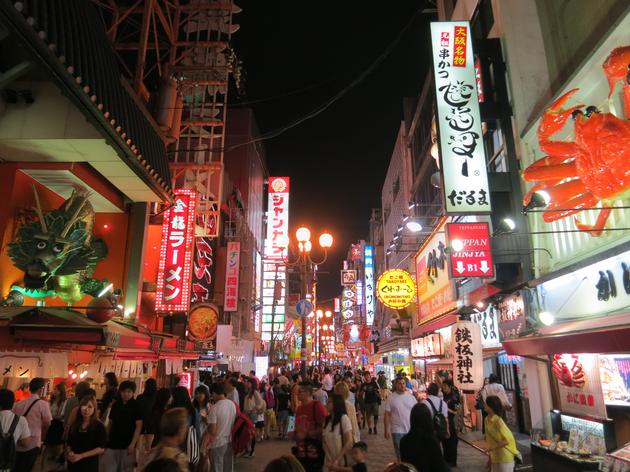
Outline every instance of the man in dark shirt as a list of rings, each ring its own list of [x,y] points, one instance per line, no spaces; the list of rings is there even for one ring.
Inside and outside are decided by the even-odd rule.
[[[377,427],[379,412],[379,406],[381,402],[380,390],[375,377],[371,377],[369,372],[364,375],[365,381],[362,386],[363,394],[365,405],[365,412],[367,419],[369,430],[369,434],[377,434]]]
[[[142,408],[133,397],[136,389],[136,384],[131,381],[123,381],[120,385],[118,395],[111,408],[108,419],[108,440],[105,453],[103,457],[104,470],[115,472],[132,472],[135,464],[135,453],[142,428],[143,420]]]

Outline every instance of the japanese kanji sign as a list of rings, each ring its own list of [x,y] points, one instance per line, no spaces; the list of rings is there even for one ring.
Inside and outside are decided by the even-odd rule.
[[[341,302],[341,312],[344,324],[348,324],[355,323],[356,321],[354,318],[355,313],[356,297],[356,285],[351,285],[349,286],[345,286],[342,291]]]
[[[453,241],[457,240],[462,244],[462,249],[458,252],[453,251],[450,256],[450,261],[451,275],[454,277],[494,277],[494,267],[491,253],[489,227],[488,223],[477,223],[450,223],[446,225],[449,246],[454,247]]]
[[[375,316],[374,269],[374,261],[373,246],[365,246],[364,251],[364,257],[365,259],[364,264],[365,286],[365,306],[366,324],[371,327],[374,323]]]
[[[483,385],[484,376],[483,369],[483,357],[480,330],[479,325],[471,321],[459,321],[451,327],[453,368],[453,379],[455,386],[461,390],[471,390],[478,391]]]
[[[239,278],[240,242],[233,241],[228,243],[227,247],[226,268],[225,283],[224,306],[224,312],[230,312],[237,311],[238,300]]]
[[[598,354],[561,354],[553,356],[552,371],[558,383],[561,411],[566,413],[603,419],[607,418],[606,407],[603,394],[600,373],[600,362]]]
[[[418,313],[416,326],[422,324],[455,309],[457,305],[453,281],[450,280],[447,268],[446,243],[444,228],[444,221],[437,226],[433,235],[427,239],[415,257],[418,300]]]
[[[284,337],[286,306],[286,266],[283,260],[287,255],[287,249],[282,247],[281,242],[288,239],[289,223],[289,201],[290,181],[288,177],[270,177],[268,191],[267,226],[263,263],[262,316],[262,331],[261,340],[270,341],[273,333],[274,340],[282,341]]]
[[[471,314],[471,320],[477,323],[480,327],[481,339],[483,348],[496,348],[501,346],[499,331],[498,310],[496,305],[490,303],[484,311],[477,311]]]
[[[491,211],[487,172],[477,88],[477,83],[469,22],[431,22],[431,31],[435,80],[441,165],[444,179],[444,189],[447,214],[486,213]]]
[[[377,281],[377,297],[385,306],[396,309],[402,309],[410,305],[414,300],[416,293],[415,282],[409,273],[401,269],[392,269],[386,271],[380,275]]]
[[[357,271],[355,270],[341,270],[341,283],[343,286],[356,284],[357,275]]]
[[[265,254],[265,259],[281,259],[287,255],[287,248],[278,243],[280,243],[289,236],[289,177],[271,177],[269,181],[269,196],[267,216],[267,232]]]
[[[162,236],[162,242],[160,250],[160,259],[158,271],[156,300],[155,311],[162,312],[188,311],[189,307],[193,256],[193,241],[197,199],[195,190],[181,189],[175,191],[175,203],[165,211],[163,219]]]

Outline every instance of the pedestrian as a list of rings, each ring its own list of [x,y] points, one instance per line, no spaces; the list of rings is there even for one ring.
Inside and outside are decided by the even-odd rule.
[[[227,377],[224,382],[225,386],[224,387],[226,398],[233,401],[238,405],[240,405],[239,392],[237,389],[238,384],[238,380],[232,377]]]
[[[177,461],[172,459],[168,459],[160,458],[162,459],[157,459],[148,463],[142,472],[179,472],[181,470]]]
[[[49,461],[57,461],[62,455],[62,447],[64,440],[64,419],[67,402],[66,388],[64,383],[60,381],[55,387],[51,396],[50,405],[52,420],[50,426],[47,431],[44,443]]]
[[[289,388],[288,384],[282,384],[280,387],[280,392],[277,397],[277,411],[278,433],[278,439],[285,439],[287,434],[287,430],[289,413],[291,407],[290,402],[291,397],[289,393]]]
[[[454,386],[451,378],[443,380],[442,384],[443,400],[446,403],[448,412],[448,421],[449,437],[441,440],[444,454],[444,458],[451,467],[457,467],[458,437],[458,429],[457,425],[461,402],[461,397],[459,392]]]
[[[323,443],[325,454],[325,462],[326,466],[330,471],[332,467],[339,465],[348,466],[346,455],[351,449],[354,442],[351,422],[346,412],[345,401],[341,395],[333,394],[329,399],[327,405],[328,413],[323,428]]]
[[[296,444],[293,449],[293,453],[301,463],[306,472],[320,472],[324,464],[325,456],[322,441],[322,433],[324,422],[328,413],[325,406],[318,402],[313,400],[312,395],[312,386],[307,382],[301,382],[299,385],[298,396],[300,402],[296,409],[295,422],[295,429],[292,436],[296,438]]]
[[[313,385],[313,396],[314,400],[318,401],[324,405],[328,403],[329,394],[323,389],[323,384],[318,382],[314,384]]]
[[[69,424],[70,424],[70,417],[73,413],[73,411],[76,416],[75,408],[78,408],[81,397],[85,395],[90,388],[90,383],[86,381],[82,381],[75,385],[74,392],[74,396],[71,396],[67,401],[64,413],[63,421],[66,432]]]
[[[148,461],[150,462],[162,459],[169,459],[175,461],[178,466],[178,472],[189,472],[189,459],[187,455],[181,448],[181,444],[185,443],[189,427],[189,415],[186,409],[182,407],[177,407],[169,410],[163,414],[160,423],[160,434],[161,438],[159,443],[151,452],[148,457]]]
[[[506,392],[504,386],[500,382],[500,378],[495,374],[493,373],[488,376],[488,384],[484,386],[481,392],[481,396],[485,403],[487,396],[497,396],[501,400],[502,408],[502,416],[505,421],[506,417],[505,412],[512,409],[512,405],[507,397]]]
[[[280,457],[275,459],[274,459],[268,463],[263,472],[305,472],[304,468],[298,460],[292,455],[284,455]]]
[[[66,457],[69,472],[94,472],[99,470],[99,457],[104,454],[107,440],[107,435],[105,427],[102,422],[98,420],[98,409],[96,399],[93,395],[86,395],[81,398],[79,409],[79,413],[76,417],[75,421],[69,426],[69,433],[66,450]]]
[[[296,373],[292,377],[292,383],[290,392],[291,396],[291,404],[295,414],[295,410],[300,403],[299,398],[299,392],[300,384],[302,381],[301,375]]]
[[[270,439],[270,432],[277,427],[276,414],[276,397],[274,392],[270,383],[261,382],[260,392],[266,405],[266,408],[264,416],[264,436],[266,439]]]
[[[400,377],[394,381],[394,392],[390,395],[385,403],[384,430],[384,436],[387,440],[391,437],[393,444],[396,457],[400,462],[400,439],[410,431],[410,414],[411,410],[417,403],[415,397],[406,389],[404,380]]]
[[[141,468],[145,463],[143,451],[147,450],[151,448],[151,442],[153,438],[151,431],[151,416],[157,393],[157,383],[155,379],[150,378],[145,381],[144,391],[136,399],[142,411],[142,417],[143,423],[140,440],[137,448],[140,453],[138,456],[138,463]]]
[[[167,388],[160,388],[157,392],[151,413],[147,430],[147,437],[144,446],[145,453],[149,452],[151,448],[156,447],[161,438],[160,429],[160,422],[163,415],[170,407],[172,400],[171,390]]]
[[[324,375],[322,381],[322,386],[323,390],[328,394],[326,395],[330,395],[333,393],[334,381],[330,368],[326,367],[324,369]]]
[[[252,440],[250,447],[249,456],[253,458],[256,442],[263,440],[264,430],[264,413],[266,409],[266,405],[257,388],[256,379],[251,378],[246,381],[246,386],[247,392],[245,396],[244,407],[244,413],[248,415],[250,419],[254,424],[256,428],[256,436]]]
[[[224,383],[217,383],[213,385],[213,396],[214,404],[210,410],[208,417],[208,425],[207,432],[211,443],[210,450],[212,469],[213,472],[232,472],[233,468],[233,456],[231,444],[232,438],[232,430],[236,417],[236,406],[234,402],[226,398]]]
[[[379,412],[379,408],[381,404],[381,398],[379,392],[379,386],[376,381],[376,377],[371,377],[371,374],[366,373],[366,381],[363,385],[363,395],[365,403],[365,413],[367,420],[369,430],[369,434],[377,434],[377,427]]]
[[[14,470],[16,459],[16,451],[6,441],[13,440],[15,446],[27,446],[31,435],[27,419],[12,412],[15,401],[15,394],[10,390],[2,388],[0,393],[0,470],[5,471]]]
[[[354,443],[350,452],[351,457],[354,463],[352,466],[329,466],[329,470],[332,472],[367,472],[367,466],[366,461],[367,457],[367,444],[362,441]]]
[[[118,389],[119,385],[118,380],[114,372],[107,372],[104,376],[105,391],[101,400],[99,413],[101,418],[105,418],[105,413],[118,394]]]
[[[427,388],[427,398],[423,402],[429,409],[433,418],[435,412],[439,412],[443,415],[445,420],[448,418],[448,407],[444,400],[438,396],[441,391],[437,384],[438,383],[431,383]]]
[[[170,408],[185,408],[188,414],[188,431],[184,442],[179,446],[188,456],[191,471],[199,460],[199,448],[201,435],[200,434],[201,426],[200,416],[195,409],[193,405],[187,388],[182,386],[177,386],[172,391],[173,400]]]
[[[50,425],[52,420],[49,403],[41,399],[45,385],[45,379],[36,377],[29,382],[29,389],[30,393],[29,397],[15,404],[13,408],[13,413],[25,417],[27,421],[31,436],[25,445],[18,444],[16,448],[16,461],[15,470],[21,472],[31,472],[41,450],[42,442],[42,432],[46,432]]]
[[[403,436],[400,442],[400,460],[406,463],[410,463],[419,471],[444,472],[448,472],[450,469],[444,458],[438,441],[434,433],[432,417],[430,410],[424,403],[418,403],[411,408],[410,419],[410,428],[408,433]]]
[[[106,448],[100,468],[103,472],[132,472],[135,465],[135,453],[142,429],[143,417],[142,409],[134,398],[136,387],[135,382],[127,380],[120,383],[117,395],[109,407],[105,417],[107,423],[108,439]]]
[[[514,437],[511,431],[507,426],[502,417],[503,411],[502,400],[497,396],[491,395],[486,397],[485,402],[485,408],[487,415],[485,422],[485,439],[489,446],[486,451],[489,455],[487,467],[492,472],[512,472],[514,469],[516,457],[521,457],[516,445]]]
[[[360,439],[360,431],[358,422],[358,418],[355,405],[350,399],[350,391],[346,382],[341,381],[334,385],[333,394],[341,395],[345,399],[346,410],[349,417],[352,425],[353,435],[353,441],[357,443]]]

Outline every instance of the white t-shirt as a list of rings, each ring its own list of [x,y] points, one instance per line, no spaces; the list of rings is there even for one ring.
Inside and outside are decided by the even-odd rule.
[[[492,383],[484,386],[481,391],[481,395],[485,403],[485,401],[488,396],[497,396],[501,401],[503,407],[511,408],[512,406],[508,399],[504,388],[502,384],[498,383]]]
[[[314,400],[318,401],[324,405],[326,405],[328,401],[328,394],[321,388],[314,391],[313,396]]]
[[[231,443],[231,432],[236,416],[236,406],[231,400],[223,399],[214,404],[210,409],[208,415],[208,424],[216,424],[216,433],[214,441],[212,443],[211,448],[217,448],[229,443]]]
[[[413,395],[406,390],[404,393],[400,394],[397,392],[392,393],[388,398],[385,404],[385,412],[389,412],[391,415],[391,432],[405,434],[409,432],[410,428],[410,414],[411,410],[417,403],[417,401]]]
[[[448,418],[448,407],[447,403],[440,398],[434,395],[428,395],[426,399],[421,402],[426,405],[430,412],[433,418],[434,413],[433,409],[430,404],[428,400],[430,400],[436,410],[440,410],[440,401],[441,403],[441,411],[445,418]]]
[[[342,437],[344,433],[352,431],[352,426],[348,415],[344,414],[341,418],[341,420],[331,432],[330,423],[324,427],[322,433],[324,442],[335,457],[330,457],[329,460],[334,460],[339,454],[343,446]]]
[[[334,386],[333,383],[334,383],[333,378],[331,374],[325,374],[322,382],[323,386],[322,388],[327,391],[332,391]]]
[[[22,416],[20,416],[14,432],[14,439],[17,444],[18,440],[27,438],[31,436],[27,420]],[[12,422],[15,415],[9,410],[2,410],[0,413],[0,423],[3,433],[8,433],[10,427]]]

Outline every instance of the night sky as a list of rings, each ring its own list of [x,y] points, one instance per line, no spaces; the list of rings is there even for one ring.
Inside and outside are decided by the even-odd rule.
[[[368,237],[370,208],[380,207],[380,193],[402,115],[402,99],[406,96],[418,96],[430,62],[428,14],[418,16],[385,61],[364,80],[320,115],[264,143],[270,175],[290,176],[292,189],[290,213],[291,235],[300,224],[307,224],[316,236],[326,229],[336,238],[328,261],[321,268],[317,297],[322,301],[337,296],[340,290],[339,270],[351,243]],[[239,98],[232,94],[232,103],[250,102],[263,133],[279,128],[313,110],[349,84],[375,61],[390,45],[424,2],[401,0],[394,2],[336,1],[236,0],[243,11],[233,20],[242,27],[232,38],[236,52],[243,62],[245,77],[245,94]]]

